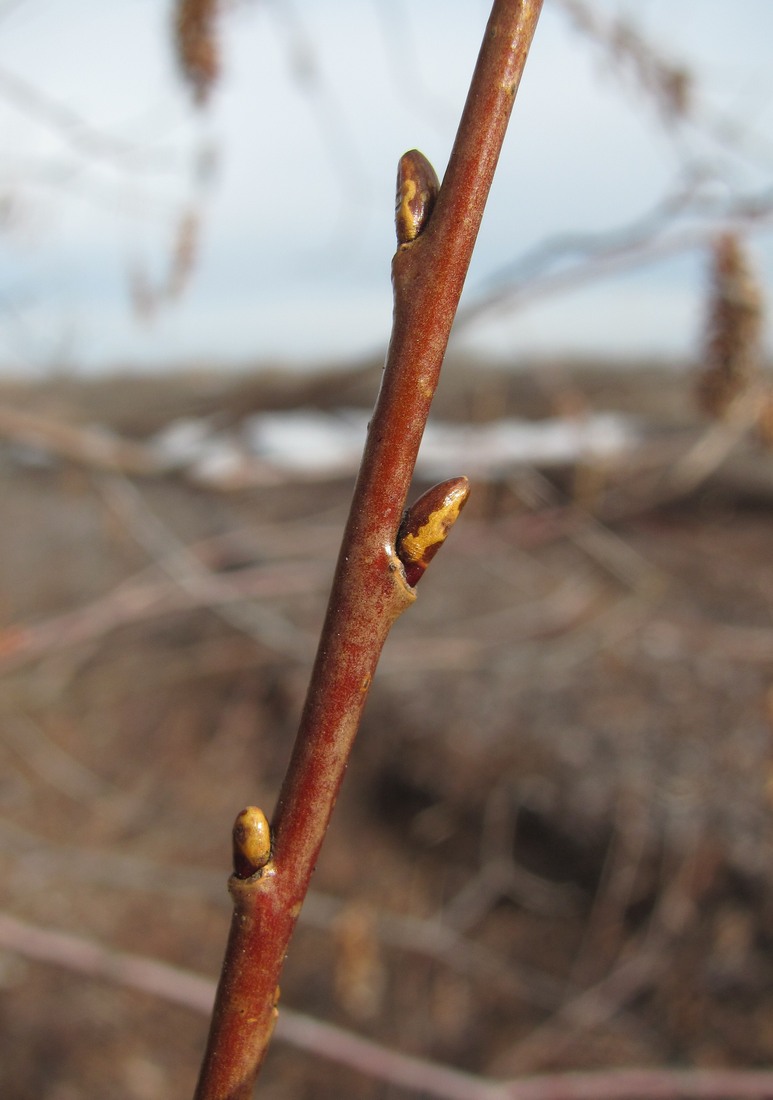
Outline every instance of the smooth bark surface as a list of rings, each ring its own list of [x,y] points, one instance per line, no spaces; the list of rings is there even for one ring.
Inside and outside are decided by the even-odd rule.
[[[277,983],[287,949],[331,815],[382,646],[394,621],[416,598],[395,547],[416,457],[516,92],[541,7],[541,0],[495,0],[445,178],[429,215],[415,237],[400,244],[393,261],[394,323],[385,369],[352,502],[300,728],[272,824],[272,859],[250,879],[231,878],[234,913],[196,1100],[248,1100],[276,1018]]]

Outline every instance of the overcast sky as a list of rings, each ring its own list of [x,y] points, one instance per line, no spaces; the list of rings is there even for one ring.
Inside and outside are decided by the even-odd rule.
[[[227,5],[220,25],[223,75],[205,112],[195,112],[175,69],[169,0],[8,0],[0,6],[0,213],[4,218],[0,250],[0,363],[21,370],[92,369],[119,364],[224,363],[272,360],[336,362],[383,349],[388,338],[395,168],[401,152],[415,146],[427,154],[442,177],[488,12],[483,0],[245,0]],[[722,202],[731,194],[759,194],[773,183],[773,5],[769,0],[683,0],[596,0],[600,15],[626,14],[666,59],[687,63],[697,79],[694,120],[671,129],[631,74],[621,74],[600,45],[577,31],[557,0],[546,0],[471,269],[464,301],[474,303],[545,238],[613,230],[645,215],[675,189],[689,163],[708,174],[698,191],[705,204]],[[484,348],[512,361],[531,353],[689,356],[698,347],[706,277],[706,251],[690,250],[648,266],[534,300],[458,330],[457,345]],[[141,320],[132,305],[131,282],[164,286],[178,225],[194,209],[201,222],[193,273],[180,293]],[[773,275],[773,233],[763,230],[750,239],[751,256],[769,284]],[[559,266],[570,268],[577,255],[568,253]],[[696,226],[694,213],[679,228]]]

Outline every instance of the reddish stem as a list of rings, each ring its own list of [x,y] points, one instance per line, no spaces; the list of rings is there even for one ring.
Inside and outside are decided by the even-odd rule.
[[[231,878],[234,913],[196,1100],[248,1100],[276,1018],[277,980],[330,818],[381,649],[393,622],[415,599],[394,546],[430,405],[516,92],[543,0],[495,0],[445,178],[432,211],[416,237],[400,245],[392,264],[395,305],[392,338],[349,515],[304,711],[272,826],[272,860],[251,879]]]

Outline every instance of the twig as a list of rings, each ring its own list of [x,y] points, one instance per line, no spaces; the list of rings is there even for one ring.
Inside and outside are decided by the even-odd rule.
[[[399,247],[393,261],[394,325],[381,388],[372,418],[298,736],[273,821],[271,859],[249,879],[231,878],[234,913],[206,1053],[196,1094],[197,1100],[247,1100],[266,1051],[277,1013],[277,979],[322,844],[383,643],[394,621],[416,598],[395,546],[416,458],[512,106],[541,7],[541,0],[495,0],[447,172],[433,208],[437,180],[421,154],[407,153],[400,164],[397,219]],[[422,518],[430,528],[436,514],[431,509]],[[416,540],[417,531],[408,529],[406,539]]]

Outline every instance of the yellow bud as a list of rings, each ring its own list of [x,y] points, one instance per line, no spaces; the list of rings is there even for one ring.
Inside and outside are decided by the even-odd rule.
[[[234,872],[238,878],[248,878],[268,863],[271,853],[271,838],[269,824],[263,812],[257,807],[251,806],[242,810],[236,818],[233,828],[233,844]]]
[[[466,477],[455,477],[435,486],[422,495],[406,512],[398,532],[396,549],[405,569],[406,579],[413,588],[417,584],[429,563],[445,540],[453,524],[456,520],[469,495],[469,483]]]

